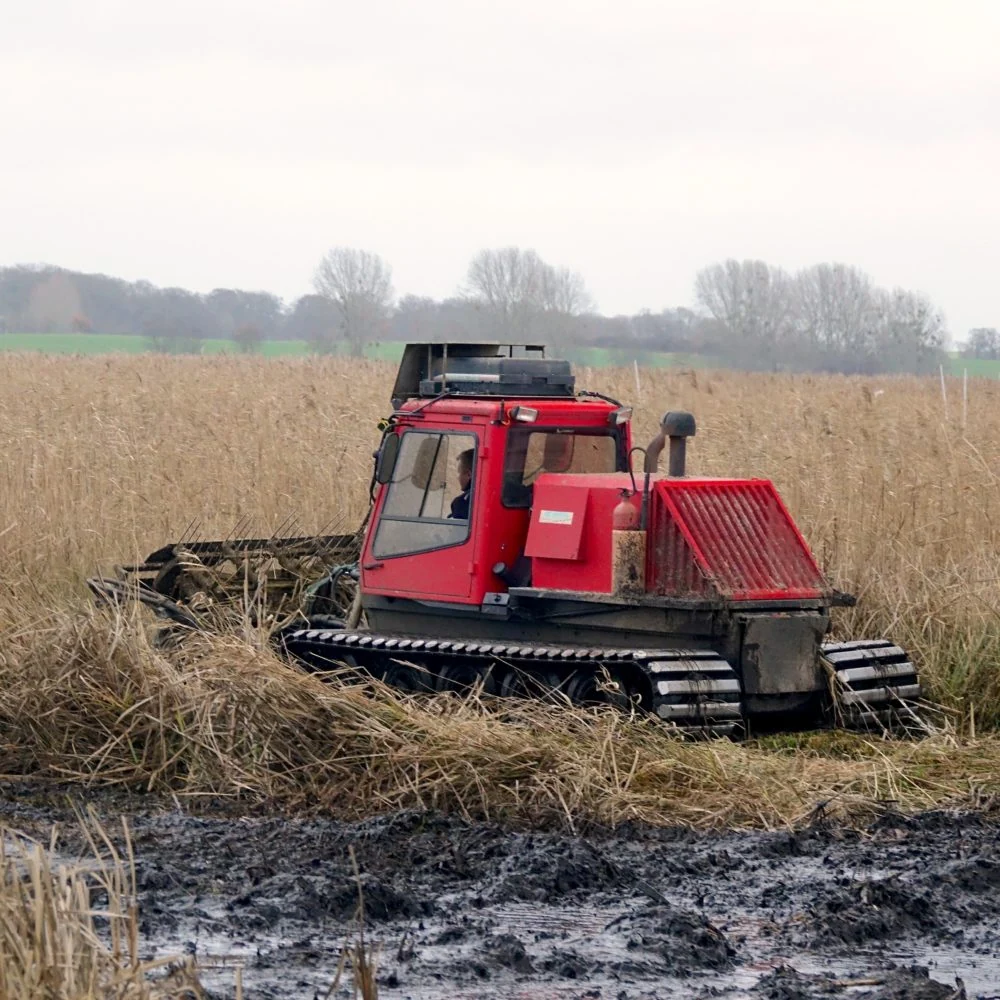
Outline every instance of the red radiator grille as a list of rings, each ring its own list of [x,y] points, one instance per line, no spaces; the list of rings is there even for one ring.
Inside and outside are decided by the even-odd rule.
[[[655,482],[650,524],[650,563],[646,573],[653,592],[675,596],[701,596],[714,592],[733,600],[760,600],[814,598],[822,596],[828,588],[808,548],[772,483],[765,480],[666,479]]]

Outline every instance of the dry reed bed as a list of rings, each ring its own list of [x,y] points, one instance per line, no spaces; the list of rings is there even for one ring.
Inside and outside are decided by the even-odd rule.
[[[912,745],[835,739],[795,750],[676,743],[653,724],[536,705],[507,707],[501,717],[447,698],[415,704],[356,687],[326,686],[235,638],[191,646],[179,660],[152,651],[140,626],[91,614],[81,581],[98,565],[137,558],[195,526],[203,537],[225,536],[244,518],[265,534],[293,518],[304,533],[353,526],[364,514],[378,416],[385,414],[393,372],[390,365],[337,359],[57,358],[0,354],[0,771],[262,800],[357,815],[411,804],[528,821],[614,824],[629,819],[709,825],[776,825],[801,821],[822,800],[845,814],[870,808],[873,800],[892,799],[908,810],[992,795],[1000,748],[994,738],[963,743],[944,737]],[[1000,528],[1000,384],[973,380],[965,428],[954,381],[947,420],[937,381],[646,371],[638,397],[632,371],[581,371],[579,382],[636,404],[638,442],[648,440],[665,408],[690,408],[700,422],[689,465],[694,473],[773,477],[834,584],[861,594],[860,605],[837,618],[840,634],[891,635],[915,653],[932,696],[944,700],[966,731],[974,709],[979,734],[1000,722],[997,552]]]
[[[125,1000],[192,1000],[203,995],[189,959],[142,960],[140,954],[134,871],[128,856],[122,858],[99,825],[88,823],[84,827],[92,856],[83,863],[65,863],[54,858],[53,843],[48,849],[8,829],[0,828],[0,995],[6,1000],[36,1000],[42,998],[85,1000],[106,996]]]
[[[364,513],[378,418],[386,412],[394,368],[384,363],[341,359],[179,358],[156,357],[72,358],[3,354],[0,363],[0,628],[22,615],[26,599],[41,620],[50,604],[86,600],[81,581],[99,565],[138,558],[193,529],[203,537],[225,536],[246,518],[265,534],[285,524],[309,533],[355,525]],[[690,408],[700,422],[689,465],[695,474],[773,477],[834,584],[861,595],[859,608],[838,615],[840,634],[893,636],[918,657],[931,691],[967,719],[973,706],[980,726],[1000,722],[998,548],[1000,544],[1000,383],[972,380],[967,425],[963,428],[959,381],[950,379],[951,400],[946,418],[938,380],[643,371],[640,395],[630,370],[583,369],[578,382],[635,404],[637,441],[648,440],[663,409]]]
[[[483,819],[576,829],[635,821],[703,827],[790,827],[809,821],[819,806],[828,815],[861,820],[888,806],[902,811],[983,803],[1000,791],[1000,739],[960,742],[944,736],[913,743],[866,740],[846,734],[761,746],[679,740],[651,718],[627,718],[613,711],[585,711],[562,704],[506,702],[494,707],[448,695],[406,700],[377,685],[320,679],[276,658],[267,647],[232,637],[195,637],[168,657],[152,646],[142,625],[94,612],[65,616],[41,633],[7,631],[0,640],[0,771],[43,779],[166,791],[214,803],[220,798],[307,811],[318,809],[348,819],[404,808],[434,808]]]

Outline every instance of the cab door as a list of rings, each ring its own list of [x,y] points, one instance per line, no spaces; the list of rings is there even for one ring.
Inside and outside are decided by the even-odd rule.
[[[472,529],[477,510],[476,488],[479,439],[471,430],[417,429],[404,430],[390,481],[384,486],[376,522],[368,534],[362,561],[362,587],[366,593],[433,600],[470,600],[475,563],[476,535]],[[472,468],[467,501],[465,503],[461,468]]]

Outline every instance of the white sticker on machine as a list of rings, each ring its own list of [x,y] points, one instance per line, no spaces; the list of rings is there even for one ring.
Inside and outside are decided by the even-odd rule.
[[[542,509],[539,514],[539,523],[548,524],[554,524],[571,525],[573,521],[573,512]]]

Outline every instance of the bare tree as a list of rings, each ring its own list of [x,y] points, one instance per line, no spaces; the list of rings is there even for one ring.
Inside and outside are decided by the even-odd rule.
[[[859,269],[841,264],[819,264],[796,274],[794,281],[797,350],[805,367],[852,372],[863,372],[871,369],[878,346],[880,323],[877,290],[869,277]]]
[[[558,268],[543,264],[540,279],[540,304],[543,311],[561,314],[568,316],[575,316],[595,310],[595,303],[586,288],[582,275],[567,268]]]
[[[496,334],[509,337],[541,336],[547,339],[560,339],[572,325],[571,319],[594,307],[581,275],[566,268],[556,268],[544,262],[534,250],[507,247],[481,250],[470,262],[466,282],[466,295],[481,306],[491,317]]]
[[[148,297],[143,309],[140,328],[153,350],[169,353],[187,353],[198,354],[202,352],[205,340],[217,335],[219,331],[213,314],[206,304],[204,297],[181,288],[158,289]]]
[[[575,341],[581,325],[581,315],[592,311],[596,307],[587,290],[581,275],[568,269],[543,265],[541,274],[540,307],[534,324],[538,334],[546,343],[566,345]]]
[[[703,269],[696,276],[695,289],[698,302],[728,331],[731,359],[750,367],[773,367],[779,364],[781,353],[793,335],[793,316],[794,302],[790,278],[784,271],[758,260],[738,261],[731,259]]]
[[[987,360],[995,360],[1000,359],[1000,332],[995,328],[975,328],[969,331],[969,335],[962,352],[965,357]]]
[[[317,293],[330,301],[337,310],[341,331],[353,355],[360,355],[366,342],[378,339],[385,331],[393,296],[390,266],[377,254],[349,247],[334,247],[323,257],[315,273],[313,284]]]
[[[497,334],[509,337],[526,337],[530,335],[533,320],[540,308],[545,264],[533,250],[522,250],[516,246],[497,249],[485,249],[476,254],[470,263],[467,275],[467,293],[476,300],[492,315]]]
[[[44,332],[53,332],[72,329],[72,320],[83,313],[78,287],[71,272],[56,271],[37,283],[31,290],[27,316],[32,329]]]
[[[944,358],[944,351],[948,338],[943,316],[937,311],[927,297],[919,293],[897,288],[891,292],[880,289],[877,294],[881,322],[879,340],[879,370],[893,372],[929,373],[935,371]]]
[[[237,289],[216,288],[203,300],[215,317],[220,333],[239,341],[235,334],[243,327],[255,327],[259,332],[261,341],[274,338],[283,318],[283,304],[277,296],[266,292],[254,292]]]
[[[256,323],[248,321],[237,326],[233,332],[232,338],[238,347],[241,353],[259,353],[265,340],[264,333]]]

